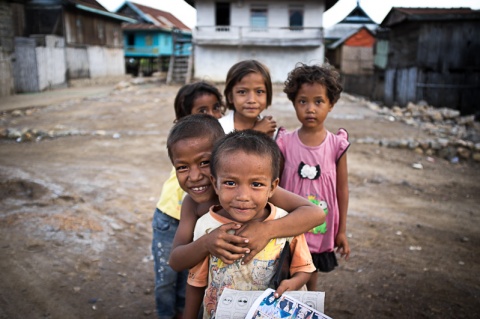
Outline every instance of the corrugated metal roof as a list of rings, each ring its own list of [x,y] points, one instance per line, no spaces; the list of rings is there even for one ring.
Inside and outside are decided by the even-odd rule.
[[[395,7],[391,9],[395,9],[409,15],[432,15],[457,14],[470,14],[475,12],[475,11],[469,8],[411,8]]]
[[[120,14],[110,12],[99,3],[95,0],[66,0],[67,3],[73,6],[78,9],[105,16],[114,19],[119,20],[125,22],[133,22],[134,20]]]
[[[381,26],[389,27],[408,21],[451,21],[455,20],[480,19],[480,11],[469,9],[471,8],[413,8],[393,7],[381,23]]]
[[[191,29],[184,24],[173,15],[171,13],[153,8],[139,4],[134,2],[129,2],[133,5],[139,9],[147,18],[149,20],[155,25],[160,28],[171,29],[174,27],[184,31],[191,31]]]
[[[108,10],[95,0],[67,0],[67,2],[74,4],[78,4],[87,6],[104,11],[109,12]]]
[[[122,29],[125,30],[160,30],[171,31],[170,27],[169,29],[155,25],[156,24],[140,23],[129,23],[127,24],[122,25]]]
[[[364,29],[365,30],[370,34],[373,36],[374,34],[371,29],[370,29],[366,26],[362,26],[362,27],[352,30],[347,34],[333,43],[329,45],[328,44],[328,49],[335,49],[353,36],[360,32],[360,31]]]

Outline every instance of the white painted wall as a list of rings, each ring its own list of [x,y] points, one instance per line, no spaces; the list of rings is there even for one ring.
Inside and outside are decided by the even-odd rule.
[[[35,48],[36,54],[38,74],[38,85],[40,91],[57,86],[62,85],[66,83],[66,70],[65,47],[64,38],[50,35],[45,36],[45,46],[40,46]]]
[[[200,79],[209,80],[215,82],[224,82],[228,71],[231,66],[237,62],[247,59],[255,59],[263,63],[269,68],[271,76],[273,82],[282,83],[286,80],[288,74],[294,67],[299,62],[310,64],[321,64],[324,60],[324,47],[289,48],[263,47],[257,47],[239,48],[226,46],[216,47],[208,46],[210,47],[197,47],[195,54],[195,78]]]
[[[105,52],[105,55],[107,63],[106,62],[107,68],[107,76],[113,76],[124,75],[125,73],[125,61],[123,48],[104,48]]]
[[[87,52],[89,64],[89,68],[90,78],[121,75],[125,74],[125,66],[123,54],[123,49],[106,48],[99,46],[91,46],[87,48]]]
[[[89,77],[89,63],[88,56],[86,48],[81,48],[67,47],[66,51],[67,71],[67,75],[68,79],[72,79],[87,78]]]
[[[299,39],[295,46],[284,45],[278,40],[270,41],[268,33],[259,33],[256,41],[260,41],[263,45],[258,46],[248,45],[219,45],[219,40],[212,35],[210,42],[208,33],[201,35],[202,27],[215,27],[215,2],[211,0],[196,0],[198,30],[194,33],[195,53],[195,67],[194,78],[219,82],[223,82],[230,67],[237,62],[246,59],[257,59],[269,67],[273,82],[283,83],[289,73],[294,67],[297,62],[309,63],[324,63],[324,45],[311,45],[311,38],[305,37],[305,44],[302,46],[302,33],[298,33]],[[268,9],[268,24],[269,28],[289,27],[289,4],[301,4],[295,1],[280,0],[276,1],[234,0],[231,4],[231,14],[230,21],[232,27],[248,27],[250,23],[250,9],[253,4],[266,4]],[[300,3],[304,5],[304,28],[320,28],[323,24],[324,1],[314,0],[305,0]],[[278,38],[278,33],[269,36]],[[195,42],[197,36],[199,41]]]

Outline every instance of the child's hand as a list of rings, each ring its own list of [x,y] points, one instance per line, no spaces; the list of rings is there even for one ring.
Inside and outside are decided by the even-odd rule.
[[[246,264],[267,245],[271,238],[268,235],[265,231],[264,223],[260,221],[255,220],[251,220],[248,224],[244,225],[236,231],[236,235],[241,236],[248,239],[248,247],[250,248],[250,252],[243,259],[242,263]]]
[[[273,137],[273,135],[277,126],[276,122],[273,118],[272,116],[265,116],[260,120],[256,122],[253,128],[255,130],[265,133],[271,137]]]
[[[276,290],[274,295],[276,299],[277,298],[279,297],[286,291],[295,291],[299,290],[307,283],[311,276],[311,273],[301,272],[297,272],[292,278],[283,280],[280,283],[280,284]]]
[[[340,253],[341,257],[345,257],[345,260],[348,260],[350,254],[350,250],[347,238],[345,233],[338,233],[335,239],[336,252],[339,253]]]
[[[248,242],[246,238],[232,234],[234,231],[240,228],[239,224],[233,222],[221,226],[211,232],[207,235],[206,248],[211,254],[221,259],[226,264],[231,264],[235,261],[243,257],[249,253],[249,249],[244,245]]]

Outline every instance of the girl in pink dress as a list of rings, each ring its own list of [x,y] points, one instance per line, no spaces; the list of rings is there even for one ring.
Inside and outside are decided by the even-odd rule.
[[[326,65],[322,66],[316,65],[311,66],[300,63],[289,73],[284,90],[295,109],[297,117],[302,126],[292,132],[288,132],[281,128],[276,142],[279,146],[283,156],[283,171],[280,181],[280,186],[292,192],[302,196],[322,207],[327,215],[325,223],[314,228],[305,234],[310,251],[317,270],[312,276],[307,285],[308,290],[317,290],[316,286],[319,272],[328,272],[332,270],[338,265],[334,249],[347,260],[350,254],[350,250],[346,234],[346,223],[349,193],[348,185],[347,157],[346,152],[349,146],[348,135],[344,129],[340,129],[336,135],[326,129],[324,123],[328,114],[333,108],[340,96],[342,89],[338,73]]]

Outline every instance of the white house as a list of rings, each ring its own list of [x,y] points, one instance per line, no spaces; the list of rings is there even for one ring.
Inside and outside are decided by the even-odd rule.
[[[323,63],[325,52],[323,29],[323,13],[335,4],[337,0],[238,0],[184,0],[197,9],[197,22],[193,33],[194,51],[194,78],[220,82],[224,81],[229,68],[236,62],[247,59],[255,59],[269,66],[273,82],[284,82],[288,73],[299,62],[310,63]]]

